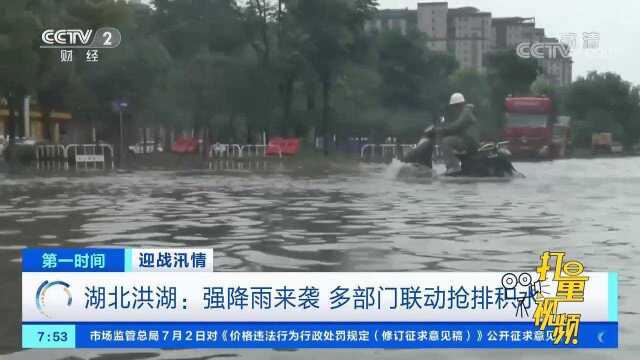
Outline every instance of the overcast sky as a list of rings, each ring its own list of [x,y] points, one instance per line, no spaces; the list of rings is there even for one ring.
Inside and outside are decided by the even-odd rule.
[[[616,72],[626,80],[640,85],[640,20],[640,0],[610,0],[606,1],[582,0],[451,0],[448,7],[474,6],[483,11],[490,11],[493,17],[518,16],[536,18],[536,26],[545,28],[547,36],[559,37],[563,34],[577,33],[577,46],[573,54],[573,77],[586,75],[591,70]],[[405,8],[416,9],[418,0],[378,0],[381,8]],[[582,36],[584,32],[599,34],[599,49],[582,49]]]

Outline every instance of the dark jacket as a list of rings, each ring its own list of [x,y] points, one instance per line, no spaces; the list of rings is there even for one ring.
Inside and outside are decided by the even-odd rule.
[[[466,104],[463,109],[454,121],[448,123],[448,121],[437,129],[437,134],[442,137],[453,136],[460,136],[469,147],[476,147],[479,142],[479,136],[478,121],[473,112],[473,105],[469,104]]]

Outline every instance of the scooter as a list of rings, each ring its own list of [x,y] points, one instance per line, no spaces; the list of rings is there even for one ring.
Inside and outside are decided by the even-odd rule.
[[[486,143],[481,146],[474,152],[457,153],[456,155],[462,164],[460,170],[453,172],[445,173],[444,176],[455,177],[509,177],[517,175],[521,175],[513,166],[509,158],[511,154],[506,146],[509,142],[497,142],[493,143]],[[434,126],[430,126],[424,132],[422,137],[414,149],[411,150],[401,158],[402,162],[433,168],[433,155],[435,147],[436,130]]]

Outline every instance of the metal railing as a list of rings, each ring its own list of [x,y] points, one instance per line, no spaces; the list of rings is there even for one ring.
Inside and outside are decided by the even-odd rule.
[[[279,146],[275,145],[247,144],[247,145],[242,145],[240,155],[242,157],[246,149],[246,156],[252,156],[259,157],[257,156],[267,157],[267,148],[272,148],[277,151],[280,158],[282,157],[282,150]]]
[[[279,146],[275,145],[249,144],[242,145],[238,144],[214,144],[209,147],[209,157],[213,159],[228,158],[260,157],[267,157],[267,148],[275,149],[279,157],[282,157],[282,150]]]
[[[403,154],[412,149],[415,148],[416,144],[366,144],[362,146],[360,153],[361,159],[367,158],[367,154],[371,158],[378,156],[384,158],[390,155],[393,157]]]
[[[209,170],[219,171],[232,170],[265,170],[270,167],[272,162],[266,159],[262,158],[253,158],[245,160],[226,158],[217,158],[209,161]]]
[[[219,144],[214,144],[209,147],[209,157],[212,158],[214,157],[221,158],[227,157],[228,158],[240,157],[242,150],[241,145],[237,144],[221,144],[217,143]]]
[[[67,169],[68,167],[68,162],[67,151],[64,145],[58,144],[39,144],[35,146],[35,150],[36,168],[39,169],[41,168],[56,169],[62,168]]]
[[[98,165],[101,164],[101,169],[106,169],[107,158],[106,157],[108,149],[111,162],[111,169],[115,168],[114,160],[115,154],[112,146],[109,144],[99,143],[101,144],[70,144],[66,146],[66,152],[69,159],[71,159],[71,155],[72,153],[76,169],[81,168],[78,164],[84,164],[84,169],[89,169],[89,164],[93,164],[93,169],[98,169]]]

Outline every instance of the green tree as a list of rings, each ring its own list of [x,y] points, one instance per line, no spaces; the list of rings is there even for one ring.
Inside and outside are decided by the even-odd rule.
[[[463,93],[467,102],[471,103],[479,107],[489,107],[489,102],[488,95],[490,87],[485,75],[473,69],[462,69],[455,72],[450,78],[450,82],[451,92],[459,92]]]
[[[378,70],[382,79],[379,89],[380,98],[379,102],[386,108],[378,113],[385,117],[387,122],[391,122],[388,135],[392,135],[404,141],[414,141],[418,134],[431,122],[438,118],[444,110],[449,92],[449,77],[458,66],[454,58],[447,54],[432,53],[425,46],[425,38],[417,32],[411,32],[405,36],[398,31],[382,31],[376,40]],[[371,119],[376,119],[375,114]]]
[[[576,139],[578,144],[587,145],[592,132],[606,131],[612,132],[620,138],[625,146],[630,146],[640,139],[640,88],[625,81],[617,74],[609,72],[603,73],[591,72],[585,77],[581,77],[569,87],[566,102],[566,106],[572,116],[584,126],[581,138]]]
[[[335,131],[338,138],[343,139],[350,137],[358,137],[365,136],[371,139],[379,139],[390,134],[389,118],[380,115],[382,111],[378,94],[382,79],[374,68],[351,63],[345,68],[342,76],[336,80],[334,101],[333,106],[335,121]]]
[[[554,91],[554,86],[544,78],[540,77],[534,81],[530,86],[530,94],[537,96],[551,96]]]
[[[379,64],[379,71],[382,77],[384,86],[381,87],[381,100],[384,105],[389,108],[405,107],[410,108],[425,108],[424,100],[427,90],[427,79],[429,68],[427,51],[420,36],[406,36],[397,31],[383,31],[378,38]]]
[[[364,21],[369,18],[375,9],[376,2],[372,0],[339,0],[309,1],[300,0],[288,2],[289,10],[294,17],[296,26],[300,28],[305,38],[304,46],[302,52],[304,56],[312,66],[320,82],[322,102],[322,115],[320,127],[320,133],[324,140],[324,153],[328,154],[329,140],[331,133],[331,98],[336,79],[341,75],[346,65],[356,54],[358,34],[364,32]]]
[[[188,126],[193,118],[192,113],[193,109],[189,104],[188,96],[184,93],[185,87],[185,76],[183,67],[175,67],[166,73],[160,76],[149,91],[148,97],[145,98],[140,115],[145,123],[152,124],[165,130],[165,134],[170,131]],[[170,148],[169,137],[165,137],[166,143],[162,145],[166,149]]]
[[[7,102],[9,113],[9,124],[8,131],[11,142],[19,134],[23,135],[25,132],[21,121],[17,130],[18,123],[15,112],[22,114],[22,100],[33,91],[36,86],[40,56],[37,50],[37,41],[39,40],[41,24],[39,18],[29,7],[27,2],[19,1],[11,1],[0,7],[0,88]]]
[[[498,124],[494,117],[489,99],[490,87],[486,75],[479,72],[473,69],[462,69],[453,74],[450,78],[450,82],[451,92],[459,92],[463,94],[467,102],[475,105],[475,114],[479,121],[480,125],[480,133],[481,137],[486,139],[493,138],[499,133]]]
[[[156,9],[153,14],[152,30],[155,36],[159,38],[169,51],[172,57],[180,61],[191,58],[203,50],[212,52],[229,53],[241,47],[246,43],[245,30],[240,7],[235,0],[154,0],[154,5]]]
[[[529,95],[531,83],[535,81],[540,71],[540,69],[535,59],[525,59],[516,55],[515,51],[509,50],[492,52],[488,54],[485,59],[487,70],[487,78],[489,85],[489,99],[492,113],[495,120],[494,129],[500,129],[504,124],[504,101],[506,97],[510,95],[514,96]]]

